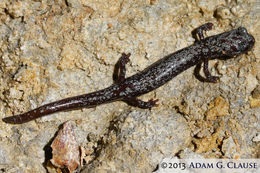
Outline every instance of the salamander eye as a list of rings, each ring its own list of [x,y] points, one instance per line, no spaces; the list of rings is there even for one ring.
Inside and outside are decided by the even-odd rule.
[[[247,32],[246,28],[242,27],[239,27],[237,30],[237,34],[242,35],[247,34]]]

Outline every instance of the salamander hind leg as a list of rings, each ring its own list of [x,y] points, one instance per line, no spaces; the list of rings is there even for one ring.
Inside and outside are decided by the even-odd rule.
[[[127,54],[123,53],[121,57],[115,66],[113,77],[114,81],[117,83],[118,83],[124,80],[125,79],[126,69],[126,65],[130,60],[129,58],[131,54],[129,53]]]
[[[192,34],[194,38],[197,42],[204,39],[203,31],[208,31],[212,29],[213,25],[213,23],[209,23],[211,22],[204,24],[200,26],[192,31]],[[199,40],[198,38],[199,36]]]
[[[141,100],[134,97],[129,97],[131,98],[127,98],[123,100],[123,101],[132,106],[138,107],[144,109],[151,109],[153,107],[158,106],[157,101],[158,103],[159,99],[154,99],[156,100],[150,99],[150,100],[146,102]]]

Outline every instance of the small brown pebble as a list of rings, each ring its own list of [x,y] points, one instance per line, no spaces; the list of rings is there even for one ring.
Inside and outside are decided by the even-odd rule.
[[[70,173],[74,172],[74,170],[76,170],[80,163],[80,154],[79,147],[75,138],[74,130],[73,129],[73,125],[69,122],[65,122],[62,129],[58,132],[58,134],[54,140],[51,145],[53,157],[51,160],[52,164],[59,168],[66,168],[68,169]]]

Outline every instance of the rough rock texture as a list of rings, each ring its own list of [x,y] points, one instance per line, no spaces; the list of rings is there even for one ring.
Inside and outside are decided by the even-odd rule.
[[[0,118],[24,112],[43,104],[63,98],[101,89],[112,84],[112,75],[115,64],[123,52],[131,52],[131,61],[127,67],[127,76],[131,75],[143,69],[157,60],[177,50],[192,44],[194,40],[191,36],[191,30],[207,22],[214,23],[214,29],[205,35],[217,34],[243,25],[257,39],[254,49],[247,54],[228,60],[214,60],[210,62],[210,69],[213,74],[222,76],[219,83],[213,84],[200,82],[193,76],[193,69],[189,69],[162,87],[142,97],[141,99],[160,98],[159,107],[149,110],[143,110],[129,106],[121,102],[112,103],[89,109],[78,110],[53,114],[22,125],[10,125],[0,121],[0,172],[47,172],[48,162],[51,158],[50,143],[61,124],[68,120],[75,121],[75,135],[80,146],[85,149],[83,158],[85,166],[80,168],[86,172],[151,172],[155,169],[160,160],[169,156],[190,157],[189,151],[201,157],[222,158],[249,158],[260,157],[260,102],[259,98],[260,64],[260,15],[259,2],[255,0],[244,1],[224,0],[189,0],[183,1],[171,0],[138,0],[134,1],[112,0],[88,0],[84,1],[76,0],[57,0],[53,1],[43,0],[28,0],[18,1],[0,0]]]
[[[97,170],[103,170],[115,172],[150,172],[155,169],[159,161],[164,157],[169,157],[184,148],[182,147],[187,145],[191,142],[190,131],[188,125],[184,118],[180,115],[170,111],[162,111],[146,112],[133,111],[123,114],[110,123],[108,138],[104,145],[106,147],[101,149],[97,159],[84,172],[94,172]]]

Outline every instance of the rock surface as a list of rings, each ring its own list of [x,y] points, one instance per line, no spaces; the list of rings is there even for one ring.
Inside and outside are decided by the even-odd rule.
[[[56,100],[101,89],[113,83],[112,77],[114,66],[123,52],[131,52],[131,61],[127,66],[127,77],[145,68],[152,63],[173,52],[192,44],[194,40],[191,36],[191,30],[207,22],[215,23],[212,31],[206,32],[207,36],[217,34],[243,25],[257,39],[253,50],[248,53],[229,60],[211,60],[210,65],[210,70],[213,74],[221,76],[220,82],[215,84],[199,82],[194,76],[192,68],[184,72],[162,87],[141,97],[144,101],[153,98],[160,98],[159,107],[147,110],[131,107],[122,102],[118,102],[102,105],[95,108],[70,111],[53,114],[22,125],[10,125],[0,121],[0,172],[47,172],[49,166],[47,161],[51,159],[49,148],[50,142],[55,135],[60,125],[69,120],[75,122],[75,137],[85,154],[82,158],[84,166],[80,169],[86,172],[150,172],[155,170],[160,160],[170,156],[175,157],[188,158],[194,153],[200,157],[213,158],[252,158],[259,157],[260,108],[259,92],[260,70],[260,15],[259,4],[258,0],[241,1],[212,0],[190,1],[139,0],[135,1],[110,0],[104,1],[90,0],[86,1],[72,0],[41,1],[33,0],[16,1],[0,0],[0,118],[18,114]]]

